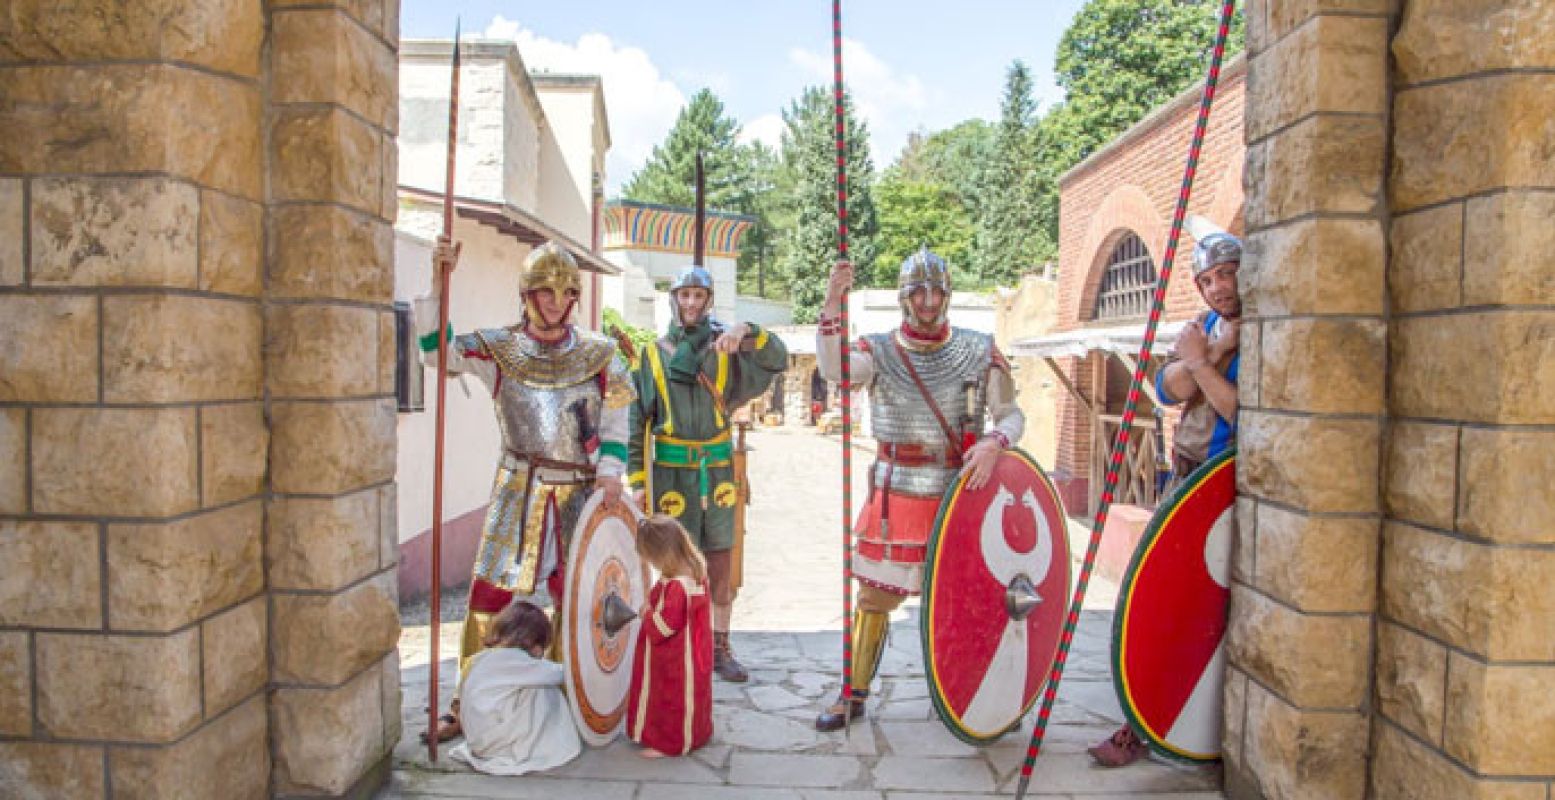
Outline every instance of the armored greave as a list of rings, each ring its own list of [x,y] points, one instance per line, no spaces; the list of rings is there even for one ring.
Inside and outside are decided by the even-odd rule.
[[[889,625],[889,612],[870,611],[861,608],[855,612],[852,633],[853,660],[851,678],[851,684],[855,693],[862,692],[866,694],[878,670],[886,642]]]

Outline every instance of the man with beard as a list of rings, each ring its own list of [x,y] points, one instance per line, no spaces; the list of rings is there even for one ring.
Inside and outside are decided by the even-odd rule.
[[[430,295],[417,299],[415,311],[424,363],[448,376],[470,373],[481,379],[493,399],[502,438],[502,448],[474,567],[460,651],[461,673],[484,646],[492,619],[516,598],[559,609],[564,600],[564,560],[577,517],[590,490],[603,491],[611,501],[620,499],[626,459],[628,407],[634,397],[630,373],[611,339],[568,322],[581,293],[581,273],[572,255],[552,242],[531,251],[519,279],[523,310],[519,324],[454,336],[449,325],[448,364],[438,365],[438,281]],[[433,257],[434,265],[451,271],[457,263],[459,249],[440,238]],[[437,734],[440,741],[459,735],[456,698],[452,714],[444,716]],[[552,654],[561,651],[553,640]]]
[[[742,494],[734,476],[731,413],[763,392],[787,366],[787,351],[780,339],[748,322],[726,327],[712,318],[713,284],[709,271],[695,264],[681,270],[669,291],[673,320],[668,333],[642,352],[636,374],[637,397],[630,410],[629,482],[639,502],[653,501],[646,509],[673,516],[685,527],[706,559],[712,600],[715,672],[726,681],[745,682],[749,674],[732,653],[729,634],[735,591],[732,581],[736,505]]]
[[[852,632],[853,658],[850,702],[840,701],[821,713],[814,724],[821,731],[839,730],[863,715],[869,690],[883,652],[890,613],[921,589],[927,543],[943,493],[962,471],[968,472],[967,487],[975,491],[986,483],[1001,453],[1019,440],[1025,425],[1008,364],[988,335],[947,325],[951,283],[946,261],[925,247],[902,262],[897,283],[904,320],[897,329],[862,337],[849,355],[852,385],[869,389],[871,430],[878,442],[877,459],[870,471],[870,496],[854,529],[857,542],[854,572],[860,587]],[[832,274],[818,329],[818,366],[828,381],[841,378],[841,297],[852,286],[852,264],[840,262]],[[993,423],[985,430],[985,416]]]
[[[1209,459],[1221,453],[1234,442],[1238,404],[1239,329],[1241,318],[1241,302],[1238,291],[1238,273],[1243,246],[1237,237],[1219,230],[1200,237],[1193,251],[1193,280],[1208,308],[1183,328],[1165,365],[1156,373],[1156,392],[1163,405],[1182,404],[1182,415],[1173,441],[1171,486],[1177,484]],[[1148,748],[1127,723],[1106,740],[1087,749],[1100,766],[1117,767],[1131,764],[1145,754]]]

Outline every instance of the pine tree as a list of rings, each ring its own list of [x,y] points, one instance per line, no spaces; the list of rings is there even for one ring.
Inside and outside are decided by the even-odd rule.
[[[837,257],[836,162],[832,93],[819,87],[809,87],[783,113],[786,128],[782,138],[782,162],[793,178],[793,221],[784,250],[782,271],[788,284],[796,323],[812,322],[817,318],[830,269]],[[875,257],[876,214],[870,190],[875,176],[869,152],[867,126],[855,115],[850,97],[845,96],[847,146],[849,254],[861,283],[872,273]]]
[[[1056,253],[1053,241],[1042,228],[1039,216],[1045,176],[1039,168],[1032,82],[1028,68],[1017,59],[1009,69],[989,167],[984,173],[983,204],[979,214],[974,246],[974,263],[978,278],[983,282],[1012,283],[1024,272]]]
[[[744,212],[750,196],[745,165],[748,155],[737,141],[740,127],[736,119],[725,115],[724,104],[707,88],[698,91],[680,114],[663,143],[655,147],[648,161],[624,187],[623,194],[626,199],[691,208],[695,203],[694,190],[695,156],[699,151],[703,153],[708,208]]]

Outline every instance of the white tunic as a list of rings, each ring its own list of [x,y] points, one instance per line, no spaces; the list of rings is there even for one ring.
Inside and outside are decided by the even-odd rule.
[[[460,714],[465,740],[450,751],[451,756],[484,773],[513,776],[560,767],[581,753],[581,743],[561,688],[565,677],[561,664],[536,658],[517,648],[502,647],[486,649],[474,656],[461,685]]]

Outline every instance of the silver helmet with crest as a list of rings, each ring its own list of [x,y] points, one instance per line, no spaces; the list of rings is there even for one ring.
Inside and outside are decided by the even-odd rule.
[[[898,277],[898,297],[905,319],[922,326],[940,326],[946,321],[950,304],[951,282],[948,265],[942,257],[922,246],[919,251],[908,256],[901,264]],[[911,294],[920,289],[939,289],[945,295],[936,318],[927,320],[918,320],[912,311]]]

